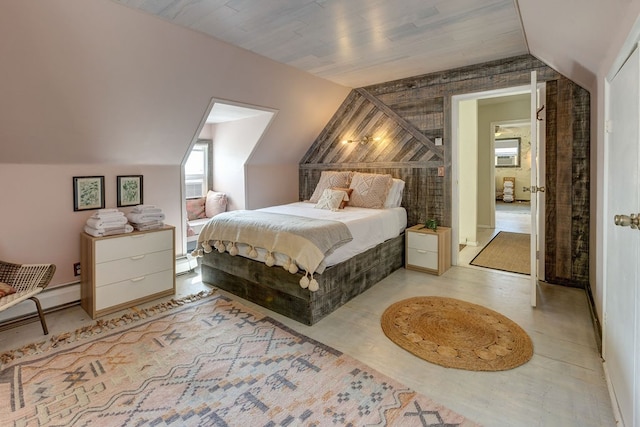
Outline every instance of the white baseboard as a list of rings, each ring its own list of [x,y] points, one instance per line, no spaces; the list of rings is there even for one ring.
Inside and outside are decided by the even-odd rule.
[[[605,377],[606,382],[612,406],[613,412],[617,427],[625,427],[624,421],[622,419],[615,392],[612,386],[607,368],[606,362],[603,362],[603,366]]]
[[[176,259],[176,275],[178,275],[193,271],[193,269],[198,266],[197,259],[188,254],[184,256]]]
[[[54,308],[79,303],[81,298],[80,285],[79,281],[63,285],[59,285],[55,287],[49,288],[37,295],[37,297],[41,304],[43,311]],[[37,314],[37,309],[35,303],[31,300],[26,300],[6,310],[0,312],[0,323],[29,315]],[[197,260],[189,255],[176,259],[176,274],[182,274],[193,270],[197,265]]]
[[[69,284],[55,287],[45,290],[36,296],[39,300],[44,311],[48,309],[61,306],[80,302],[80,282]],[[6,310],[0,312],[0,322],[4,322],[16,318],[38,313],[34,301],[28,299]]]

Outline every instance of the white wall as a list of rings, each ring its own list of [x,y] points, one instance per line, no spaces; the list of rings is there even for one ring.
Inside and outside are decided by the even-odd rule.
[[[217,40],[198,32],[180,27],[109,0],[23,0],[3,2],[0,17],[0,55],[3,59],[1,79],[6,82],[0,102],[0,140],[13,142],[3,145],[0,157],[4,163],[82,164],[88,163],[177,164],[187,150],[212,98],[259,106],[280,111],[257,161],[267,164],[297,162],[349,92],[346,88]]]
[[[298,175],[299,169],[298,165],[248,165],[246,168],[246,174],[247,180],[253,184],[247,188],[247,209],[257,209],[273,205],[285,204],[299,201],[298,191],[299,185]]]
[[[478,138],[477,133],[478,125],[477,100],[467,100],[459,102],[459,132],[458,136],[459,148],[459,244],[477,245],[477,204]]]
[[[273,112],[258,116],[212,125],[213,153],[213,182],[215,190],[226,192],[228,199],[228,210],[246,209],[247,203],[245,173],[245,165],[251,154],[255,149],[266,128],[273,117]]]
[[[105,207],[114,209],[117,205],[116,176],[121,175],[143,175],[143,195],[145,204],[155,204],[162,208],[166,216],[166,223],[178,227],[176,234],[176,247],[179,252],[182,246],[180,223],[182,219],[181,204],[176,199],[180,193],[180,166],[88,165],[38,165],[4,164],[0,167],[0,198],[2,205],[0,212],[0,260],[19,263],[54,263],[58,267],[51,286],[73,282],[80,279],[73,275],[73,264],[80,261],[80,235],[86,221],[95,211],[73,211],[73,176],[105,176]],[[120,208],[125,213],[132,208]]]
[[[0,194],[3,208],[0,212],[0,259],[21,262],[55,262],[58,267],[51,286],[78,280],[73,275],[72,264],[79,261],[79,234],[86,219],[92,212],[73,213],[72,176],[104,175],[106,179],[106,207],[115,207],[115,175],[140,174],[144,175],[144,202],[160,205],[167,214],[166,223],[178,226],[176,248],[182,248],[183,223],[180,166],[197,132],[212,98],[233,100],[239,103],[261,106],[280,111],[250,159],[263,170],[272,169],[286,175],[278,181],[295,182],[296,186],[274,187],[265,184],[271,177],[265,173],[250,174],[245,186],[252,187],[251,179],[257,179],[262,189],[261,202],[282,200],[284,190],[288,198],[297,198],[297,163],[348,94],[349,89],[299,71],[198,33],[136,11],[110,0],[10,0],[2,3],[0,18],[0,86]]]

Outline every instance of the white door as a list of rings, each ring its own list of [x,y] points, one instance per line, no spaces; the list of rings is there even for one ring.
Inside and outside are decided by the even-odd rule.
[[[536,307],[537,299],[538,270],[537,265],[538,243],[537,229],[538,221],[537,200],[540,193],[538,185],[538,152],[537,148],[538,136],[537,110],[538,106],[537,77],[536,71],[532,71],[531,74],[531,138],[531,178],[530,182],[531,200],[530,204],[531,216],[530,257],[530,302],[532,307]]]
[[[640,422],[638,414],[638,371],[639,344],[635,332],[640,324],[637,310],[639,299],[638,285],[639,279],[640,231],[629,227],[617,226],[613,222],[616,215],[638,214],[640,209],[640,183],[638,174],[640,158],[639,140],[640,136],[639,122],[640,112],[640,69],[638,48],[633,53],[610,83],[609,90],[608,119],[609,127],[606,151],[607,192],[605,201],[605,244],[604,258],[606,273],[603,333],[603,356],[608,377],[624,426],[638,426]]]

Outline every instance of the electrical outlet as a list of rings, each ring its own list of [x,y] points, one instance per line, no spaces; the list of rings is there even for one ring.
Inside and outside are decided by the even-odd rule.
[[[445,170],[444,166],[439,166],[438,169],[438,177],[444,177],[445,175]]]
[[[76,276],[80,276],[81,274],[81,263],[78,262],[73,264],[74,271],[74,275]]]

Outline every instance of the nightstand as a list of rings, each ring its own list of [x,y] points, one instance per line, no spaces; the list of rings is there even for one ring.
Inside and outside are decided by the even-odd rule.
[[[440,275],[450,268],[451,264],[451,228],[438,226],[436,231],[426,228],[423,224],[418,224],[407,229],[405,237],[405,268]]]

